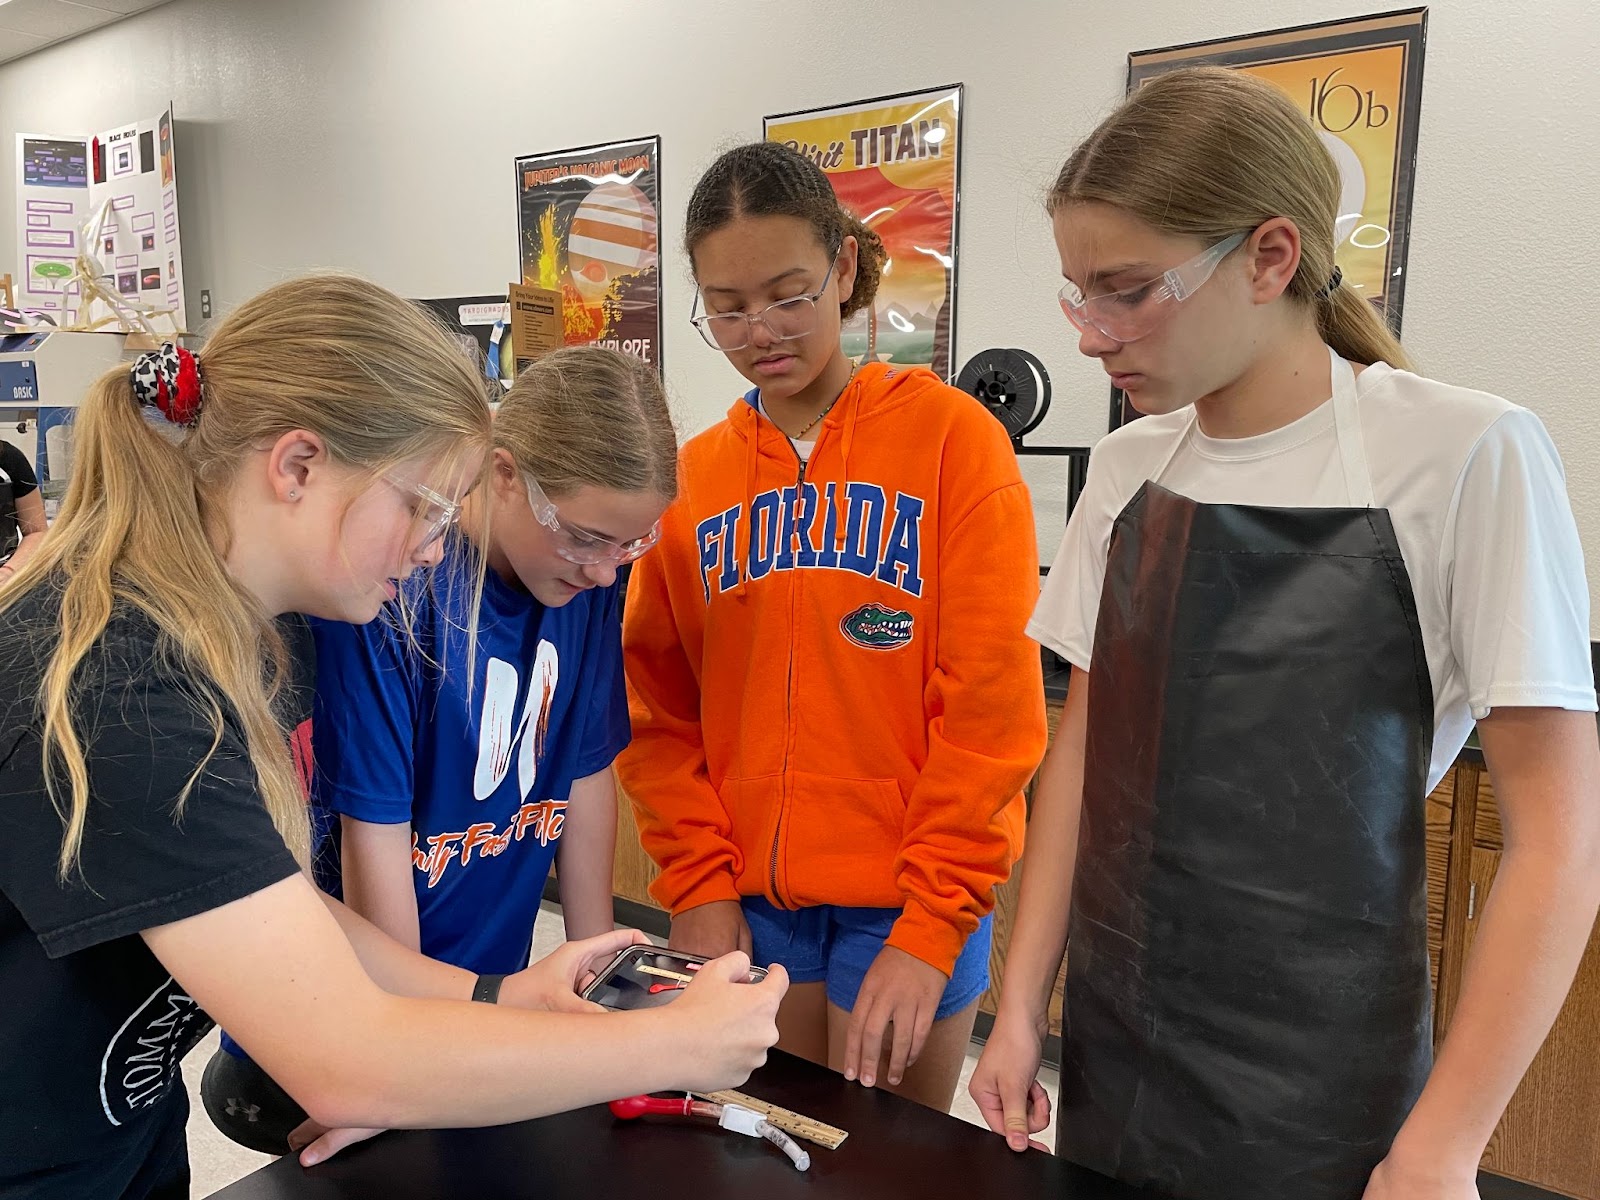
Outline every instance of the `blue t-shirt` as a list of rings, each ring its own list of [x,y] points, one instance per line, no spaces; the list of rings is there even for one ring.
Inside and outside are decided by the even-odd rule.
[[[312,730],[316,767],[312,799],[319,827],[337,831],[339,813],[367,822],[411,825],[413,878],[418,903],[422,954],[478,973],[511,973],[527,965],[534,922],[561,833],[572,782],[606,769],[631,738],[622,664],[618,586],[585,591],[560,608],[548,608],[488,571],[482,598],[473,680],[467,680],[470,568],[461,544],[454,543],[433,575],[407,587],[414,644],[391,612],[364,626],[314,620],[318,670]],[[318,859],[323,868],[337,872],[337,857],[324,852]]]

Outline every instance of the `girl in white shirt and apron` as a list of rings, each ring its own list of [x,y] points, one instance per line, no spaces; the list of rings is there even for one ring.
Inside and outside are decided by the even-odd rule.
[[[1500,1115],[1560,1008],[1600,905],[1600,753],[1589,651],[1589,595],[1560,460],[1539,419],[1514,403],[1416,376],[1378,314],[1334,264],[1339,174],[1311,125],[1276,87],[1238,72],[1200,67],[1150,82],[1101,125],[1064,165],[1048,204],[1066,281],[1060,299],[1085,355],[1096,358],[1145,416],[1102,440],[1028,632],[1074,665],[1061,726],[1040,774],[999,1016],[970,1088],[992,1126],[1020,1150],[1048,1123],[1050,1104],[1036,1077],[1052,985],[1069,939],[1057,1152],[1112,1177],[1196,1200],[1473,1200],[1477,1164]],[[1449,1035],[1434,1054],[1426,928],[1425,802],[1476,724],[1507,829],[1507,847]]]

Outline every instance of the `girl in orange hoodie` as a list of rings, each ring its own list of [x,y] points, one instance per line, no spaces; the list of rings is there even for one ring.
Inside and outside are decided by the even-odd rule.
[[[820,168],[778,143],[754,143],[724,153],[698,183],[689,206],[686,241],[698,287],[693,324],[753,386],[718,424],[684,446],[680,497],[665,516],[659,548],[634,568],[623,637],[635,740],[617,762],[647,849],[662,870],[651,892],[672,913],[672,946],[712,956],[743,947],[760,962],[782,962],[794,982],[779,1020],[785,1049],[943,1110],[949,1108],[987,974],[993,894],[1019,854],[1025,813],[1021,792],[1042,757],[1046,736],[1040,660],[1023,633],[1039,589],[1031,500],[1002,427],[976,402],[924,369],[848,359],[840,346],[841,321],[871,304],[886,257],[878,237],[842,209]]]

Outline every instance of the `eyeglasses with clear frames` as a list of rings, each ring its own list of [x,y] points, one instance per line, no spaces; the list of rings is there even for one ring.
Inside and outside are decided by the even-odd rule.
[[[552,502],[531,474],[523,472],[530,508],[536,520],[556,534],[555,552],[569,562],[583,566],[606,564],[620,566],[634,561],[641,557],[658,542],[660,535],[660,521],[656,522],[643,537],[624,543],[620,543],[572,525],[564,525],[559,519],[557,506]]]
[[[737,351],[749,345],[753,329],[758,322],[765,325],[776,341],[787,341],[806,336],[815,330],[817,323],[817,301],[828,286],[837,267],[838,255],[837,250],[824,280],[815,292],[778,301],[753,314],[739,312],[695,315],[700,303],[700,295],[697,290],[692,305],[690,322],[710,347],[725,352]]]
[[[1161,274],[1158,278],[1137,286],[1106,294],[1087,296],[1070,279],[1060,288],[1059,299],[1064,313],[1080,332],[1097,331],[1117,342],[1125,344],[1145,337],[1209,280],[1222,260],[1245,241],[1247,233],[1239,233],[1215,244],[1196,257]]]
[[[429,549],[442,539],[459,518],[462,506],[423,485],[405,480],[396,475],[386,473],[385,480],[403,494],[410,496],[419,502],[413,509],[414,518],[422,528],[422,533],[413,553],[419,554]]]

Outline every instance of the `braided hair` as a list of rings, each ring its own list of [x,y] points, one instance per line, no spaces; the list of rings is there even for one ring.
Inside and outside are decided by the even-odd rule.
[[[841,205],[825,173],[811,160],[783,143],[764,141],[740,145],[720,155],[697,183],[688,205],[684,245],[693,263],[695,247],[707,236],[742,216],[787,216],[806,220],[830,255],[836,254],[846,235],[857,238],[858,264],[854,287],[849,297],[841,302],[841,317],[846,319],[872,305],[887,255],[879,236]]]

